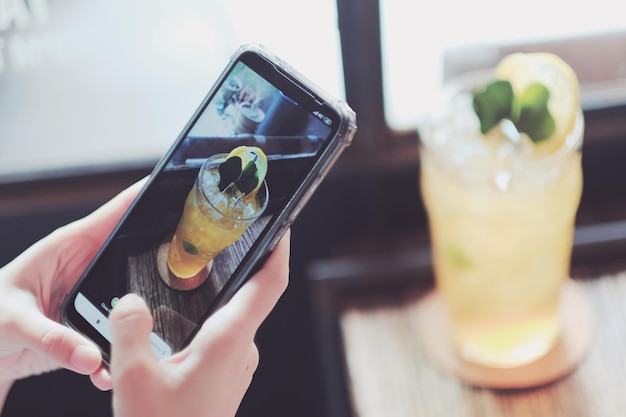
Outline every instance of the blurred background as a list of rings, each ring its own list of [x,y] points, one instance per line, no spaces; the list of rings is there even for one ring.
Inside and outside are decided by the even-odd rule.
[[[262,43],[331,94],[347,100],[356,111],[359,129],[352,148],[348,149],[293,226],[290,288],[259,333],[261,364],[240,411],[239,416],[326,416],[337,381],[326,371],[318,304],[310,266],[329,260],[348,260],[348,264],[385,253],[428,250],[428,233],[418,187],[419,170],[416,127],[436,88],[446,79],[466,70],[490,67],[512,51],[548,50],[560,54],[578,73],[587,125],[583,155],[585,187],[577,224],[586,231],[579,240],[625,242],[622,223],[626,216],[626,180],[622,166],[626,119],[626,25],[615,1],[601,0],[573,3],[562,0],[530,0],[512,12],[494,0],[444,0],[423,4],[382,0],[319,0],[295,5],[292,1],[110,0],[0,0],[0,267],[55,228],[87,214],[123,188],[149,173],[182,129],[235,49],[244,42]],[[110,416],[110,395],[93,389],[87,378],[61,371],[21,381],[14,386],[1,417],[31,415]],[[592,253],[575,250],[573,262],[588,263],[622,253],[623,246],[615,245]]]

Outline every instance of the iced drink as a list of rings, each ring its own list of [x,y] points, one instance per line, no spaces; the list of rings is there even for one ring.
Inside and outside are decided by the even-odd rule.
[[[241,191],[237,186],[236,181],[230,181],[222,185],[224,176],[219,167],[231,157],[234,151],[229,154],[219,154],[210,158],[203,164],[193,187],[186,198],[182,215],[171,243],[167,261],[169,269],[176,277],[185,279],[193,277],[203,269],[223,250],[238,239],[252,222],[262,214],[268,204],[268,192],[263,173],[252,191],[248,190]],[[249,161],[244,161],[244,169]]]
[[[577,88],[571,102],[552,104],[570,107],[571,119],[565,117],[566,112],[560,107],[552,111],[555,128],[537,143],[517,129],[510,120],[493,122],[494,128],[485,133],[477,114],[474,94],[488,81],[482,76],[465,82],[447,98],[442,111],[432,117],[421,131],[421,188],[429,219],[437,288],[447,305],[456,349],[464,359],[492,367],[510,367],[526,364],[544,355],[553,347],[559,336],[558,304],[561,288],[568,278],[575,218],[582,191],[581,148],[583,137],[583,120],[578,101],[578,85],[553,88],[549,76],[542,79],[552,96],[558,98],[562,88]]]

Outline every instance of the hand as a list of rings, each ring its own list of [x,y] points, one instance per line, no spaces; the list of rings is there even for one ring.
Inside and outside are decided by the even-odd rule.
[[[65,368],[82,374],[93,375],[103,389],[110,388],[104,378],[98,376],[101,372],[101,354],[94,344],[76,332],[60,324],[60,306],[65,295],[70,290],[138,192],[143,183],[137,183],[85,218],[58,229],[48,236],[35,244],[0,270],[0,405],[12,382],[18,379],[60,368]]]
[[[145,303],[137,296],[130,294],[122,298],[109,315],[112,337],[111,373],[113,380],[113,407],[115,417],[151,416],[220,417],[234,416],[258,366],[259,354],[254,342],[255,334],[286,288],[288,280],[289,236],[288,231],[260,271],[255,274],[235,295],[228,303],[209,318],[187,348],[171,357],[160,361],[155,358],[148,338],[154,324]]]

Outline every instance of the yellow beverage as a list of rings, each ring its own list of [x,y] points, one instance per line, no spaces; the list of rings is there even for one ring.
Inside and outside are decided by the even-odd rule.
[[[544,355],[553,347],[559,336],[559,319],[557,313],[561,288],[568,278],[575,218],[582,191],[581,147],[584,125],[581,112],[577,113],[573,129],[563,141],[563,145],[553,153],[535,152],[529,143],[513,143],[485,137],[479,131],[467,92],[462,91],[448,102],[444,114],[422,131],[421,162],[421,188],[429,219],[437,288],[447,304],[456,350],[466,360],[494,367],[510,367],[526,364]]]
[[[171,243],[168,258],[168,265],[171,272],[176,276],[183,279],[193,277],[210,263],[220,252],[239,238],[250,224],[259,217],[267,206],[268,196],[265,181],[254,195],[244,197],[222,192],[218,189],[219,178],[218,165],[226,159],[226,154],[220,154],[208,159],[199,172],[198,178],[186,199],[182,215]]]

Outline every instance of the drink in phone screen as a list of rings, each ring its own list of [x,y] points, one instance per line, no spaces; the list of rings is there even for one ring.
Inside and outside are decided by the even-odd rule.
[[[260,148],[240,146],[228,154],[218,154],[209,158],[201,167],[196,180],[185,201],[183,212],[170,245],[167,258],[167,265],[173,277],[168,274],[163,274],[169,285],[179,289],[191,289],[199,284],[209,272],[214,257],[240,237],[249,225],[263,213],[267,206],[269,195],[264,178],[267,171],[267,158]]]

